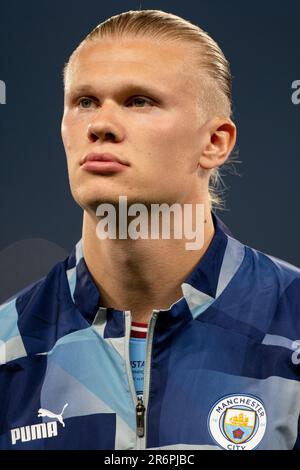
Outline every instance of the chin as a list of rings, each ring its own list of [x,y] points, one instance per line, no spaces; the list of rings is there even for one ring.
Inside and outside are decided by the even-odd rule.
[[[82,185],[71,188],[73,197],[79,206],[84,210],[95,213],[100,204],[110,204],[116,207],[119,205],[119,196],[127,196],[127,206],[134,204],[142,204],[148,207],[152,204],[161,204],[166,203],[171,205],[179,200],[178,195],[174,193],[170,194],[165,191],[161,191],[162,188],[157,188],[157,190],[150,189],[152,190],[147,191],[143,188],[128,191],[128,189],[112,187],[112,185],[102,184],[100,181],[97,187],[90,185]]]
[[[110,204],[116,207],[119,203],[119,195],[125,195],[124,192],[119,192],[105,191],[103,190],[99,191],[99,188],[93,190],[89,189],[88,190],[81,188],[80,189],[74,190],[72,192],[73,197],[76,203],[84,210],[95,213],[97,209],[100,204]]]

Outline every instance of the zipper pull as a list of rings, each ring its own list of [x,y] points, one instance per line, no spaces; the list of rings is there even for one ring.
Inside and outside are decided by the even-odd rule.
[[[144,435],[144,421],[145,407],[144,407],[142,398],[138,398],[138,403],[136,407],[136,413],[137,429],[137,433],[138,437],[143,437]]]

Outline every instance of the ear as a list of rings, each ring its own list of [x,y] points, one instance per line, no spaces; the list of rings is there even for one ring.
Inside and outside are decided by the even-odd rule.
[[[209,170],[221,166],[227,159],[235,145],[236,139],[236,125],[228,118],[222,118],[216,117],[206,123],[204,133],[204,146],[199,161],[199,166],[203,169]]]

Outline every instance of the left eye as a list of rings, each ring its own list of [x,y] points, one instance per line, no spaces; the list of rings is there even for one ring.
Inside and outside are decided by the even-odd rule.
[[[82,98],[81,100],[80,98],[79,105],[83,108],[90,108],[93,103],[93,101],[91,99],[87,98]]]
[[[137,107],[144,107],[143,104],[147,104],[151,106],[152,105],[151,100],[148,99],[143,97],[133,97],[130,101],[130,103],[136,103]]]

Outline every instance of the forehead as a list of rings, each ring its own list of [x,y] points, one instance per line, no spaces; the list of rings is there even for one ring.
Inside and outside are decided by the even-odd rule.
[[[76,52],[69,66],[66,82],[66,89],[80,82],[102,82],[111,83],[121,79],[145,79],[168,87],[187,86],[195,76],[195,60],[192,48],[188,44],[172,43],[164,43],[149,39],[102,39],[88,42]]]

